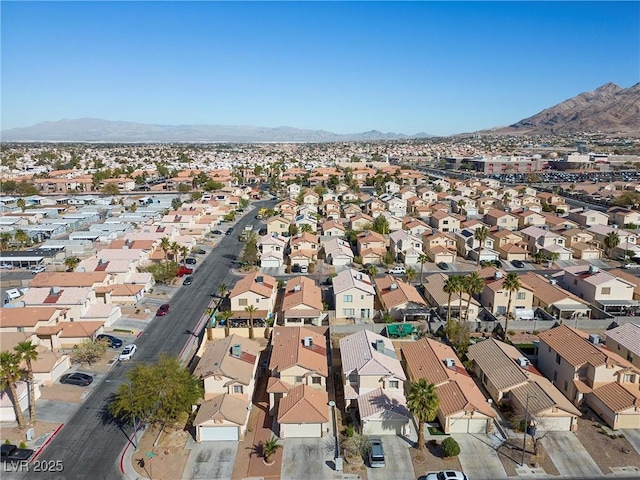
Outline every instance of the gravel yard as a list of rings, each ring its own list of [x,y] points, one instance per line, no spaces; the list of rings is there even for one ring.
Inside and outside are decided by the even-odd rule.
[[[583,410],[583,416],[578,419],[578,428],[576,432],[576,436],[605,475],[612,474],[617,468],[628,467],[633,467],[637,468],[640,474],[640,456],[626,438],[621,436],[618,438],[610,438],[605,434],[601,428],[602,423],[592,410]]]
[[[522,461],[522,438],[511,438],[506,441],[497,449],[499,458],[506,472],[509,477],[518,476],[516,469]],[[543,469],[547,475],[559,475],[559,472],[548,455],[542,444],[538,442],[534,453],[534,446],[530,436],[527,436],[527,440],[525,458],[525,465],[532,466]]]

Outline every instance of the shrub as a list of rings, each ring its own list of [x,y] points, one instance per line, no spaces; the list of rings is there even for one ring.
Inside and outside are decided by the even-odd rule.
[[[353,426],[352,425],[348,425],[345,430],[345,436],[348,437],[352,437],[354,436],[355,430]]]
[[[446,457],[457,457],[460,453],[460,447],[456,440],[451,437],[447,437],[442,443],[443,451]]]
[[[11,444],[10,440],[7,438],[4,443],[7,444]]]
[[[21,441],[18,448],[22,449],[26,449],[27,447],[26,443],[23,441]]]

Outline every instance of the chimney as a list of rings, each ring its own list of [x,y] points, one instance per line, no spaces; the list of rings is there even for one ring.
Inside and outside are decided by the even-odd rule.
[[[307,336],[303,338],[303,345],[306,347],[312,347],[313,345],[313,339],[311,336]]]
[[[445,358],[444,361],[445,366],[450,369],[455,370],[456,366],[455,359],[453,358]]]
[[[242,350],[241,349],[241,344],[233,344],[231,348],[231,355],[236,358],[240,358]]]
[[[384,352],[385,350],[385,345],[384,340],[380,339],[378,339],[377,341],[376,339],[375,349],[380,352]]]

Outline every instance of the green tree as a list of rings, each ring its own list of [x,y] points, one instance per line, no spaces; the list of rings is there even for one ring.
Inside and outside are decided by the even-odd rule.
[[[76,267],[77,267],[80,261],[78,257],[66,257],[64,261],[64,265],[66,266],[68,270],[73,271],[75,271]]]
[[[118,195],[120,194],[120,190],[117,184],[113,183],[107,183],[100,190],[102,194],[106,196],[111,195]]]
[[[245,311],[249,314],[249,338],[253,340],[254,338],[254,331],[253,316],[255,311],[257,310],[255,306],[251,305],[249,305],[245,307]]]
[[[447,308],[447,312],[446,323],[448,329],[451,323],[451,302],[453,294],[459,292],[459,286],[461,282],[461,277],[458,275],[449,275],[445,281],[443,287],[443,291],[448,294]]]
[[[191,192],[192,187],[189,184],[185,183],[179,183],[177,187],[177,191],[180,193],[187,193]]]
[[[306,224],[302,224],[300,228],[300,231],[304,233],[313,233],[313,229],[311,225],[304,223]]]
[[[101,358],[107,350],[108,346],[108,342],[104,340],[95,341],[90,339],[86,339],[81,343],[74,346],[71,356],[72,362],[82,364],[86,363],[89,365],[93,364]]]
[[[407,267],[406,270],[405,277],[407,281],[407,282],[411,284],[415,278],[417,274],[416,270],[412,267]]]
[[[377,275],[378,271],[378,269],[376,265],[372,264],[365,268],[365,273],[371,277],[373,279]]]
[[[10,246],[10,243],[12,236],[10,232],[1,232],[0,235],[0,250],[4,251],[9,250]]]
[[[193,191],[190,193],[190,197],[191,201],[195,201],[199,200],[202,196],[202,193],[198,191]]]
[[[169,238],[165,236],[164,238],[163,236],[160,242],[160,247],[163,251],[164,255],[164,259],[166,262],[168,253],[170,251],[171,247],[171,243]]]
[[[204,393],[201,380],[191,374],[187,368],[182,366],[178,358],[162,353],[156,364],[137,364],[127,374],[131,387],[131,394],[128,385],[121,385],[109,407],[110,414],[125,421],[131,421],[133,416],[149,424],[161,426],[172,426],[189,416],[193,406],[202,398]]]
[[[222,299],[226,297],[229,291],[229,290],[228,286],[224,283],[222,283],[218,285],[218,290],[220,298],[222,298]]]
[[[436,393],[436,389],[434,384],[430,383],[424,378],[420,378],[417,382],[412,382],[407,397],[407,406],[414,416],[418,425],[418,447],[423,453],[425,448],[424,433],[424,426],[425,422],[434,421],[437,415],[439,404],[439,400]]]
[[[604,241],[607,257],[611,260],[611,254],[613,250],[620,244],[620,236],[616,231],[612,231],[605,237]]]
[[[426,254],[420,254],[418,257],[418,262],[420,265],[420,284],[423,285],[423,272],[424,264],[428,262],[429,258]]]
[[[273,456],[281,446],[278,442],[278,437],[273,437],[265,442],[261,442],[261,448],[264,459],[267,464],[271,463]]]
[[[23,198],[19,198],[16,203],[17,206],[23,213],[26,209],[26,203],[24,199]]]
[[[227,311],[220,312],[219,316],[224,322],[225,333],[225,337],[229,337],[230,335],[230,319],[235,315],[234,314],[231,310]]]
[[[244,248],[242,252],[242,261],[243,261],[250,265],[253,265],[257,263],[259,252],[257,244],[257,239],[256,235],[252,233],[247,240]]]
[[[452,437],[447,437],[442,443],[442,447],[445,457],[457,457],[460,453],[460,447],[457,441]]]
[[[24,430],[26,426],[25,421],[19,402],[16,383],[20,378],[22,374],[20,367],[21,359],[17,353],[6,351],[0,352],[0,385],[4,391],[8,387],[13,405],[15,415],[19,429]]]
[[[480,260],[483,246],[486,241],[488,237],[489,232],[487,227],[483,225],[475,229],[474,234],[474,239],[478,241],[479,243],[478,256],[476,266],[480,265]]]
[[[170,251],[172,255],[172,258],[174,262],[179,263],[179,256],[181,249],[181,245],[177,242],[175,241],[171,243],[170,247]]]
[[[378,215],[373,221],[371,229],[376,232],[382,234],[389,234],[390,230],[389,224],[387,218],[383,215]]]
[[[503,282],[502,288],[508,292],[508,301],[505,319],[505,339],[508,331],[508,324],[511,313],[512,296],[514,292],[517,292],[521,287],[521,283],[518,274],[514,272],[508,273]]]
[[[289,225],[288,232],[290,236],[294,236],[297,235],[298,231],[298,227],[294,224],[292,223]]]
[[[473,272],[463,278],[463,285],[465,293],[468,295],[465,316],[465,322],[468,322],[469,313],[470,305],[473,295],[481,293],[483,290],[485,285],[484,281],[477,272]]]
[[[188,247],[184,246],[180,246],[180,250],[179,248],[180,253],[182,256],[183,265],[187,266],[186,265],[186,261],[189,251]]]
[[[33,367],[33,363],[39,358],[38,347],[29,340],[27,341],[19,342],[14,348],[14,349],[20,360],[25,362],[27,377],[29,385],[29,411],[30,423],[33,424],[36,418],[36,413],[35,409],[36,405],[35,390],[35,383]]]
[[[17,242],[22,246],[26,244],[30,243],[31,239],[29,235],[23,230],[21,229],[17,229],[14,234],[14,238],[16,242]]]

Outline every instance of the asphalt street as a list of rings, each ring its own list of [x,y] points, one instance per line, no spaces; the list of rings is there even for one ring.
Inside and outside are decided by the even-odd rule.
[[[40,465],[45,461],[60,461],[63,468],[61,472],[23,472],[12,478],[77,480],[121,479],[120,457],[131,435],[132,427],[128,424],[121,427],[113,422],[106,413],[108,401],[120,386],[116,383],[108,383],[103,381],[90,395],[37,459]],[[169,314],[163,317],[156,317],[136,342],[138,349],[133,361],[116,365],[110,370],[105,379],[113,381],[125,381],[127,371],[139,362],[152,363],[164,352],[177,356],[191,337],[193,330],[215,294],[220,283],[232,286],[237,280],[231,272],[232,263],[243,246],[238,240],[238,234],[246,224],[257,224],[255,209],[249,212],[234,225],[234,234],[222,237],[219,243],[200,265],[193,275],[193,284],[179,289],[170,301],[171,309]],[[254,203],[254,207],[273,206],[277,202],[271,200]]]

